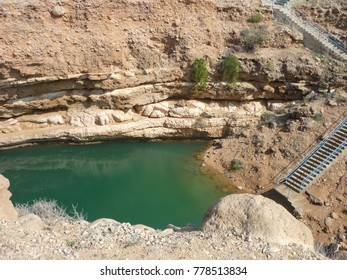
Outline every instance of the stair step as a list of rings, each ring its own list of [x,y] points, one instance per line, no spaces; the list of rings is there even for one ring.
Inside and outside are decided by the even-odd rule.
[[[292,175],[287,181],[293,182],[299,185],[300,186],[303,180],[304,179],[301,179],[296,176]]]
[[[315,154],[316,158],[319,158],[320,160],[320,164],[323,162],[325,162],[329,159],[331,159],[324,154],[317,152]]]
[[[295,184],[294,184],[291,182],[286,182],[285,185],[289,188],[293,190],[294,190],[294,191],[299,193],[301,191],[300,187]]]
[[[338,138],[334,138],[336,137],[334,135],[333,137],[329,139],[329,141],[334,143],[336,146],[337,147],[344,141]]]
[[[303,180],[304,179],[312,172],[308,172],[304,170],[298,169],[292,176],[296,175]]]
[[[303,168],[310,170],[310,172],[314,171],[317,167],[318,166],[320,165],[316,165],[310,164],[307,162],[306,161],[304,165],[302,165],[302,169]]]
[[[319,164],[316,164],[309,161],[308,161],[304,164],[307,165],[311,168],[315,169]]]
[[[332,148],[326,144],[320,148],[322,149],[320,150],[323,150],[329,153],[329,154],[333,153],[336,149],[337,148]]]
[[[333,137],[337,137],[338,138],[342,141],[344,141],[346,138],[347,137],[340,132],[338,131],[334,133]]]
[[[335,135],[337,135],[341,136],[343,140],[346,139],[346,135],[343,131],[339,130],[337,131],[336,131]]]
[[[323,157],[320,155],[316,153],[310,158],[312,158],[317,161],[319,162],[319,164],[325,160],[325,157]]]
[[[330,151],[326,148],[323,147],[321,148],[316,152],[319,153],[320,153],[326,156],[327,157],[331,157],[329,156],[333,155],[335,150],[334,151]]]
[[[300,192],[304,190],[307,185],[305,182],[305,184],[299,183],[295,183],[291,181],[290,184],[292,184],[292,189],[296,191],[296,192]]]
[[[291,175],[290,177],[293,177],[294,176],[298,178],[300,182],[301,181],[305,178],[306,178],[308,174],[303,171],[299,169],[297,170],[292,174]]]
[[[314,172],[312,171],[308,173],[304,176],[303,181],[312,180],[319,174],[319,170],[318,172]]]
[[[300,182],[298,182],[299,179],[294,176],[292,176],[288,181],[292,184],[300,191],[305,188],[307,184],[312,180],[310,179],[300,180]],[[296,179],[296,181],[293,180]]]
[[[322,147],[315,153],[319,153],[325,155],[327,157],[329,157],[331,154],[332,153],[328,151]]]
[[[347,134],[347,129],[342,127],[338,130],[344,133],[346,136]]]
[[[307,162],[311,164],[316,166],[320,165],[321,161],[315,158],[311,157],[310,158]]]
[[[337,145],[332,144],[334,143],[327,141],[329,142],[326,142],[324,146],[325,146],[333,150],[333,151],[337,149],[336,148],[339,146]]]
[[[317,151],[315,154],[322,157],[324,162],[325,160],[326,162],[326,160],[331,158],[335,159],[336,157],[336,155],[326,154],[321,151]]]
[[[311,175],[313,173],[318,173],[319,171],[319,169],[316,170],[316,171],[309,169],[306,167],[302,166],[301,169],[308,173],[308,175]]]

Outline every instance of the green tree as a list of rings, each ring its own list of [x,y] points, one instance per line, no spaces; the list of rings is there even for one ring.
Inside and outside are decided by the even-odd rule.
[[[236,56],[231,54],[227,57],[226,57],[222,63],[222,76],[223,80],[229,81],[230,83],[234,84],[237,82],[239,74],[241,69],[240,67],[240,63],[237,57]]]
[[[194,92],[197,94],[201,89],[204,90],[207,88],[207,84],[208,72],[206,60],[202,58],[200,58],[195,60],[193,65],[194,77],[194,81],[195,83],[194,88]]]

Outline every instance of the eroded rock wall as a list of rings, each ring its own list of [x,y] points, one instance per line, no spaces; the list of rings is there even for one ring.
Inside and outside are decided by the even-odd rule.
[[[10,185],[9,180],[2,175],[0,173],[0,220],[10,221],[14,221],[18,218],[18,214],[9,198],[13,195],[8,191],[8,189]]]
[[[302,99],[304,95],[317,89],[321,81],[321,60],[302,48],[302,38],[287,26],[275,24],[271,19],[271,10],[261,6],[260,1],[220,1],[214,0],[192,1],[73,1],[46,1],[26,0],[22,1],[0,1],[0,37],[3,42],[0,57],[0,140],[3,145],[13,145],[32,141],[73,140],[79,141],[123,137],[221,137],[227,135],[228,125],[234,123],[233,116],[242,122],[252,121],[260,116],[259,111],[245,115],[242,107],[247,102],[266,108],[266,101],[284,101]],[[195,95],[192,74],[192,64],[195,59],[203,56],[207,61],[210,75],[207,89]],[[231,85],[222,81],[221,63],[230,53],[234,53],[240,61],[242,71],[236,84]],[[262,35],[262,40],[252,52],[245,48],[244,30]],[[228,111],[208,107],[213,102],[223,109],[227,103],[240,106],[240,111],[232,109]],[[248,22],[252,13],[261,13],[264,21],[259,24]],[[186,100],[195,100],[193,105]]]

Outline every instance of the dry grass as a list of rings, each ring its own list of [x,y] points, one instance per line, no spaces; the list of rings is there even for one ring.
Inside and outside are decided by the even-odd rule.
[[[40,217],[41,219],[46,220],[54,221],[55,220],[65,220],[65,221],[74,219],[77,220],[85,220],[86,218],[83,213],[77,211],[77,205],[72,205],[72,211],[71,215],[68,214],[66,208],[59,206],[55,200],[37,199],[39,200],[34,200],[32,204],[27,203],[23,204],[17,204],[15,207],[19,214],[19,216],[23,216],[31,213],[36,215]]]

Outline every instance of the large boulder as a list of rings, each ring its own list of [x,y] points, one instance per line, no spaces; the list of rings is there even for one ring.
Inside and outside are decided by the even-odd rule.
[[[215,204],[209,207],[206,212],[202,224],[202,230],[208,232],[230,233],[251,238],[260,238],[268,242],[282,244],[286,244],[295,243],[313,249],[314,247],[314,241],[311,231],[304,224],[293,217],[285,208],[271,200],[260,195],[242,194],[232,194],[221,199]]]
[[[18,214],[9,198],[13,195],[8,191],[8,189],[10,185],[9,180],[2,175],[0,173],[0,220],[4,220],[11,221],[15,220],[18,218]]]

